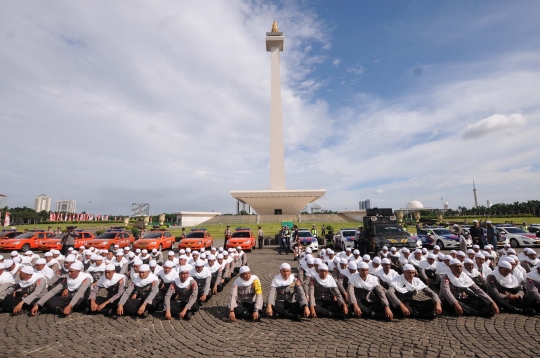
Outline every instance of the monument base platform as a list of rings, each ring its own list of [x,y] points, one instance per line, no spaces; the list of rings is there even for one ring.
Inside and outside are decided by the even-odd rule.
[[[264,190],[242,191],[230,191],[231,195],[237,200],[241,202],[249,205],[260,215],[290,215],[299,214],[306,205],[313,202],[325,195],[326,190],[322,189],[314,190]]]

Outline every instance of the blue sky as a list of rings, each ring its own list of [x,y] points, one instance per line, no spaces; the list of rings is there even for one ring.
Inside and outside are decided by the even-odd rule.
[[[285,35],[285,50],[281,55],[283,115],[285,129],[287,187],[293,189],[325,188],[328,193],[319,202],[324,208],[339,210],[355,208],[360,200],[370,198],[375,205],[397,208],[414,198],[429,206],[439,206],[441,196],[453,206],[472,206],[472,179],[476,181],[480,203],[538,199],[539,166],[540,100],[537,87],[540,80],[540,6],[539,2],[327,1],[201,1],[110,2],[102,1],[75,5],[68,3],[18,2],[3,6],[0,17],[0,124],[3,133],[17,133],[2,137],[10,156],[0,167],[0,192],[8,196],[9,206],[32,206],[35,195],[45,193],[55,200],[77,200],[79,211],[127,214],[132,202],[150,202],[154,213],[186,210],[232,212],[235,206],[229,190],[267,189],[269,180],[269,54],[265,52],[264,37],[275,18]]]

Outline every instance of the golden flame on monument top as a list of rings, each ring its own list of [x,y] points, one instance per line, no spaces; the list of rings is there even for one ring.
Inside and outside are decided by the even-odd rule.
[[[274,20],[272,27],[271,32],[279,32],[278,27],[276,20]]]

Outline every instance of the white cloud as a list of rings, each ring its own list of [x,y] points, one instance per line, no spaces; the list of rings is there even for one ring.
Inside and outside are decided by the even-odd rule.
[[[9,36],[0,36],[0,121],[3,135],[4,160],[0,172],[1,193],[9,195],[9,205],[32,206],[34,196],[43,192],[56,199],[76,199],[80,210],[102,213],[127,213],[132,202],[151,202],[153,213],[192,210],[232,212],[235,204],[228,191],[268,188],[270,58],[264,47],[264,35],[275,18],[286,37],[285,51],[281,53],[287,178],[288,188],[325,188],[329,191],[319,203],[326,208],[357,207],[358,200],[377,194],[377,206],[401,207],[414,197],[428,206],[439,207],[441,196],[452,205],[472,205],[472,178],[476,180],[480,202],[490,199],[492,203],[538,198],[540,174],[532,169],[540,156],[540,148],[535,145],[540,127],[540,100],[536,92],[540,82],[539,53],[516,53],[473,64],[422,65],[423,75],[406,96],[389,99],[380,98],[365,88],[340,102],[329,103],[316,95],[321,88],[332,90],[327,80],[314,74],[323,62],[340,60],[324,51],[331,44],[326,25],[312,11],[288,1],[277,7],[271,3],[197,1],[157,5],[144,2],[95,2],[80,7],[62,3],[54,7],[39,3],[14,2],[3,15],[2,27]],[[500,114],[502,124],[513,118],[520,135],[475,137],[474,141],[464,138],[466,132],[505,131],[492,118],[494,113]],[[356,77],[363,75],[366,69],[360,63],[345,70]]]
[[[347,68],[346,71],[346,72],[350,73],[361,76],[366,70],[365,67],[364,67],[358,63],[353,66]]]
[[[466,129],[463,134],[463,137],[467,139],[477,138],[482,136],[487,135],[493,132],[500,131],[506,129],[511,129],[516,127],[520,127],[526,123],[526,115],[515,113],[510,115],[496,114],[489,117],[483,119],[473,124],[468,125]]]
[[[341,62],[341,59],[337,58],[335,58],[332,62],[333,65],[337,68],[338,68]]]

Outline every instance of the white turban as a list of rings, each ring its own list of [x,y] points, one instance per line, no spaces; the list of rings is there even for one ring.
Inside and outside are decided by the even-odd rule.
[[[250,268],[247,266],[242,266],[239,271],[239,274],[244,274],[242,273],[250,272]]]
[[[290,264],[286,263],[282,263],[280,266],[280,270],[283,269],[291,269],[291,268]]]
[[[409,264],[405,264],[403,267],[403,271],[416,271],[416,270],[413,265]]]

